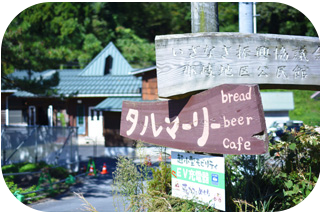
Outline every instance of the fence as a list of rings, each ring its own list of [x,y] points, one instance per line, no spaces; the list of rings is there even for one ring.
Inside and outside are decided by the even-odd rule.
[[[40,126],[8,126],[2,125],[1,134],[1,161],[2,165],[23,162],[28,162],[35,163],[43,161],[49,164],[65,167],[74,172],[79,171],[79,157],[77,137],[77,127],[62,127]]]

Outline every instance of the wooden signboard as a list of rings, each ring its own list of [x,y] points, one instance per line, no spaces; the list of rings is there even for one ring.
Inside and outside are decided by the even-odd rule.
[[[267,34],[218,33],[194,33],[187,34],[156,36],[155,40],[158,86],[159,97],[170,97],[184,94],[195,91],[204,90],[223,84],[259,84],[261,88],[273,88],[320,89],[320,43],[319,38],[315,37],[277,35]]]
[[[257,85],[238,85],[226,84],[202,92],[185,99],[153,102],[137,102],[123,101],[120,134],[125,137],[158,145],[191,151],[210,153],[233,154],[260,154],[265,153],[268,149],[268,139],[259,89]]]

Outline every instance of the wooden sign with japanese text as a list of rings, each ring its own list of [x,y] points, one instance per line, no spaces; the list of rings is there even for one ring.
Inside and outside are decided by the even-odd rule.
[[[202,92],[185,99],[153,102],[136,102],[124,101],[122,108],[120,134],[125,137],[153,144],[185,150],[192,151],[210,153],[233,154],[260,154],[265,153],[268,149],[268,139],[259,89],[257,85],[238,85],[226,84]]]
[[[284,35],[262,34],[220,33],[199,33],[156,36],[155,42],[158,85],[158,89],[159,97],[168,97],[177,96],[195,91],[205,90],[221,84],[259,84],[261,88],[287,88],[320,90],[320,43],[319,38],[315,37],[291,36]]]

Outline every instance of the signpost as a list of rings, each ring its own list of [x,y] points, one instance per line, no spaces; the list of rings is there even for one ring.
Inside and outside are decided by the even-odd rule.
[[[225,211],[225,168],[224,157],[218,156],[199,155],[187,153],[172,152],[171,156],[172,158],[171,162],[172,176],[171,182],[172,188],[172,196],[179,197],[184,199],[195,200],[201,203],[208,204],[212,207],[220,210]]]
[[[170,147],[184,150],[209,153],[232,154],[262,154],[268,151],[268,139],[259,89],[257,85],[238,85],[226,84],[211,89],[181,100],[174,100],[154,102],[137,102],[123,101],[120,132],[122,136],[162,146]]]
[[[208,3],[195,2],[191,3],[192,13],[192,34],[169,35],[155,36],[158,89],[158,96],[177,100],[163,101],[148,103],[123,101],[120,134],[125,137],[158,145],[196,152],[239,155],[243,154],[256,155],[266,153],[268,149],[268,138],[258,84],[262,88],[286,88],[320,90],[320,45],[319,38],[281,35],[207,32],[203,31],[218,31],[217,4],[212,2]],[[195,200],[206,203],[220,210],[225,211],[225,190],[224,157],[211,156],[172,152],[172,196]]]
[[[274,88],[289,88],[320,89],[320,43],[319,38],[313,37],[263,34],[223,33],[214,32],[212,33],[199,33],[156,36],[155,40],[158,86],[158,92],[160,97],[170,97],[184,94],[195,91],[205,90],[219,85],[228,83],[241,84],[259,84],[261,88],[265,87]]]

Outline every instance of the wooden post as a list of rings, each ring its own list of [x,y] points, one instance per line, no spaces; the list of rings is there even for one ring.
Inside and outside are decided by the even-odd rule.
[[[217,32],[219,31],[218,10],[218,3],[214,2],[191,2],[191,25],[192,33],[203,32]]]

